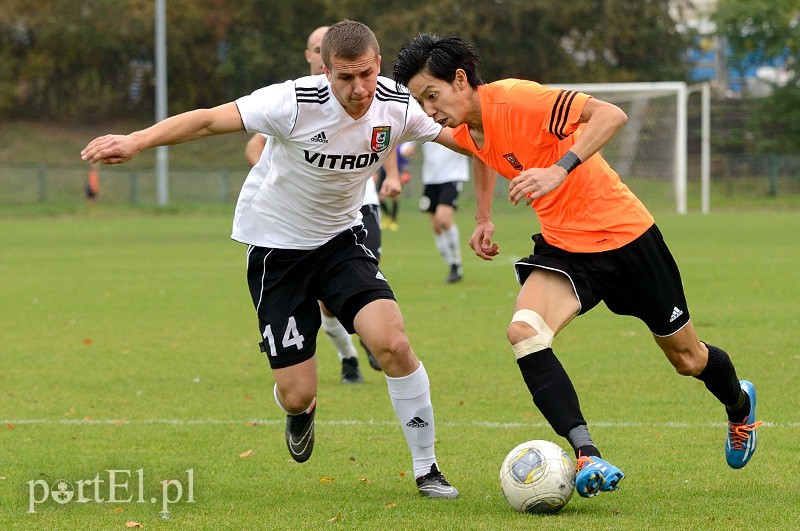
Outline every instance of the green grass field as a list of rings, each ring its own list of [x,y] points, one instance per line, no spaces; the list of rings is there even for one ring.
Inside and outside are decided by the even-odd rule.
[[[411,342],[430,374],[437,425],[437,456],[446,475],[462,494],[457,500],[428,500],[417,496],[408,452],[388,398],[384,377],[361,360],[366,383],[352,387],[339,384],[339,363],[326,337],[319,337],[319,402],[315,456],[303,465],[291,462],[283,440],[284,418],[272,399],[272,376],[258,346],[259,336],[245,281],[245,247],[229,240],[232,207],[163,213],[96,206],[65,215],[28,215],[0,219],[0,298],[3,306],[0,333],[0,529],[125,529],[127,522],[139,522],[147,529],[694,529],[791,529],[800,526],[795,459],[800,428],[796,382],[800,367],[800,267],[797,212],[740,212],[682,216],[657,212],[657,220],[680,265],[694,321],[701,337],[730,351],[740,375],[756,382],[759,391],[760,447],[750,464],[740,471],[727,468],[723,454],[725,428],[723,410],[699,381],[676,375],[640,322],[600,307],[573,322],[558,338],[554,348],[575,382],[593,435],[606,456],[627,473],[619,491],[592,499],[574,498],[559,515],[545,517],[516,514],[502,498],[497,475],[505,454],[519,442],[542,437],[566,446],[548,427],[531,402],[504,336],[517,290],[511,263],[529,252],[536,219],[522,208],[499,207],[495,219],[502,254],[493,262],[480,262],[465,245],[472,228],[472,207],[459,211],[466,279],[457,285],[443,285],[446,268],[436,253],[427,220],[408,200],[402,205],[399,232],[385,233],[383,268],[401,304]],[[58,503],[51,498],[30,508],[59,480],[85,485],[85,502]],[[162,480],[180,481],[182,496],[162,519]],[[109,470],[117,470],[116,500],[109,503]],[[166,496],[177,500],[177,484],[167,485]]]

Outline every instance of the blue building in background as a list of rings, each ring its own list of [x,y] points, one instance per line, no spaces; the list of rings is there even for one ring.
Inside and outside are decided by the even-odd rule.
[[[694,47],[687,52],[687,57],[691,66],[689,75],[690,81],[697,82],[709,81],[718,93],[731,97],[738,97],[747,94],[755,96],[761,96],[769,94],[775,85],[782,86],[788,81],[789,75],[786,66],[787,57],[764,60],[755,52],[742,63],[748,66],[742,69],[731,68],[728,64],[729,51],[726,41],[716,36],[716,25],[709,19],[716,8],[716,0],[694,0],[694,9],[682,13],[683,20],[679,25],[694,29],[699,35]]]

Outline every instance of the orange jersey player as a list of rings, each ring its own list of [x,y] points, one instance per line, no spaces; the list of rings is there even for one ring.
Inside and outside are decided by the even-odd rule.
[[[454,130],[454,138],[463,147],[473,152],[508,180],[515,179],[524,168],[546,168],[555,164],[576,142],[580,135],[580,116],[590,96],[578,92],[552,90],[531,81],[508,79],[480,86],[479,93],[485,141],[480,149],[474,142],[468,124],[461,124]],[[532,201],[540,222],[544,239],[549,243],[570,252],[596,252],[619,248],[637,238],[653,225],[654,219],[641,202],[627,187],[598,152],[570,172],[563,184],[551,192]]]
[[[624,475],[618,467],[603,459],[589,432],[572,381],[551,348],[556,335],[575,318],[603,301],[613,313],[635,316],[646,324],[658,345],[679,374],[698,378],[726,408],[729,425],[724,453],[729,467],[743,468],[756,450],[758,422],[755,417],[756,395],[752,382],[738,379],[732,361],[724,350],[699,340],[689,314],[679,270],[652,216],[598,152],[628,120],[623,110],[583,93],[548,88],[532,81],[509,79],[484,84],[477,73],[479,58],[473,47],[456,35],[420,35],[402,48],[393,66],[395,81],[408,87],[412,95],[438,124],[454,128],[454,140],[480,159],[474,166],[477,209],[476,228],[469,243],[478,256],[489,261],[500,252],[492,239],[491,207],[497,171],[509,180],[509,200],[515,205],[522,201],[533,206],[542,226],[541,234],[534,234],[534,254],[515,263],[516,274],[521,287],[506,334],[534,403],[556,432],[568,440],[578,458],[575,490],[584,498],[617,489]],[[614,394],[614,382],[592,382],[601,399]]]

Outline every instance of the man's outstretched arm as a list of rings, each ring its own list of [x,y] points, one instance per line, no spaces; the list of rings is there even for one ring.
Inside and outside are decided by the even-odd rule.
[[[141,151],[157,146],[177,144],[213,135],[242,131],[244,127],[236,104],[231,102],[209,109],[197,109],[170,117],[148,128],[125,135],[106,135],[93,139],[81,152],[81,158],[91,163],[117,164],[125,162]]]

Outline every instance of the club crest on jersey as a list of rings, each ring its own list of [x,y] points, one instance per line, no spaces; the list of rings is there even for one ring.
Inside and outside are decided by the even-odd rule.
[[[515,170],[522,171],[523,167],[519,161],[516,157],[513,152],[502,155],[512,166]]]
[[[375,152],[382,152],[389,146],[390,138],[391,126],[381,126],[373,128],[371,142],[371,149]]]

